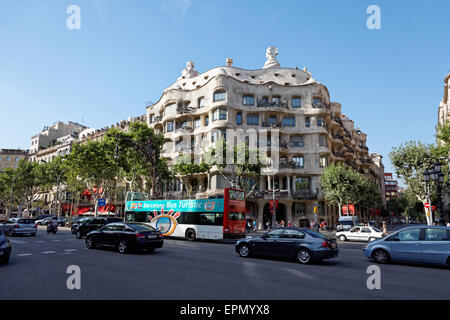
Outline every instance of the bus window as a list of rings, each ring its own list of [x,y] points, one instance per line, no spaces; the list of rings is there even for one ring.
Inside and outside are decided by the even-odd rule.
[[[233,212],[229,212],[228,214],[230,222],[231,221],[241,221],[245,220],[245,216],[244,213]]]
[[[199,220],[199,225],[210,225],[219,226],[223,225],[223,214],[217,213],[201,213],[199,214],[200,222]]]
[[[127,212],[126,215],[126,221],[129,222],[149,222],[148,217],[148,213],[146,212]]]

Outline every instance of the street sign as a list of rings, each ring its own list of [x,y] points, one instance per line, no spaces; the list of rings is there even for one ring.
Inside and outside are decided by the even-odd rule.
[[[425,203],[424,206],[424,207],[428,209],[430,206],[430,204],[429,203]]]
[[[98,199],[98,206],[101,207],[107,206],[106,205],[106,199],[102,198],[100,199]]]

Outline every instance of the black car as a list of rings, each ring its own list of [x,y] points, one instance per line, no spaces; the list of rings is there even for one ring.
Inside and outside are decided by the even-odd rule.
[[[5,264],[9,262],[11,251],[11,244],[9,240],[7,238],[3,230],[0,229],[0,263],[1,263]]]
[[[337,245],[336,239],[329,238],[319,233],[314,232],[308,229],[296,228],[279,228],[266,233],[260,237],[249,238],[238,241],[235,246],[236,252],[242,257],[247,257],[254,255],[277,257],[293,258],[297,259],[299,263],[306,264],[324,259],[337,258],[339,251]]]
[[[86,246],[88,249],[92,249],[98,246],[104,246],[115,247],[122,254],[134,249],[144,249],[148,252],[152,252],[157,248],[161,248],[163,245],[163,238],[162,233],[149,225],[138,223],[111,223],[98,230],[90,232],[86,238]]]
[[[117,222],[122,222],[122,219],[116,218],[94,217],[87,219],[77,227],[76,232],[76,237],[79,239],[84,238],[89,232],[101,229],[104,226],[110,223]]]
[[[82,224],[82,223],[88,219],[89,219],[88,217],[84,217],[78,218],[79,217],[72,219],[71,226],[71,233],[74,234],[76,233],[78,226]]]

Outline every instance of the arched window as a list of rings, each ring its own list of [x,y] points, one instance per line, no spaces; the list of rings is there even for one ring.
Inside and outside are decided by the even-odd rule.
[[[226,92],[224,91],[217,91],[219,92],[215,92],[213,97],[213,101],[216,102],[225,101],[226,99]]]

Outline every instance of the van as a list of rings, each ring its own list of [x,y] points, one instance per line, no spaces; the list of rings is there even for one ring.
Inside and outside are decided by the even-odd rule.
[[[358,226],[360,223],[359,218],[356,216],[342,216],[338,221],[336,231],[348,231],[354,227],[354,226]]]

